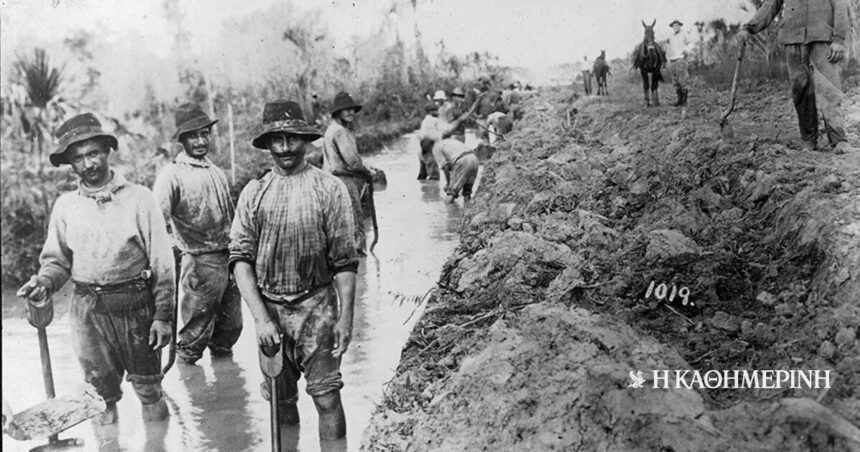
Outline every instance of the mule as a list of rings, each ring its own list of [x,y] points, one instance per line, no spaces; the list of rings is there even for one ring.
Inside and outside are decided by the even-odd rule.
[[[597,95],[608,95],[607,77],[610,73],[610,69],[605,60],[605,50],[602,50],[600,56],[595,61],[593,65],[593,71],[597,85]]]
[[[656,23],[656,18],[649,27],[643,20],[642,23],[644,30],[644,39],[636,48],[633,53],[633,67],[639,69],[642,77],[644,95],[646,106],[659,106],[659,97],[658,92],[659,82],[663,80],[661,73],[661,69],[666,63],[665,51],[657,44],[654,38],[654,27]]]

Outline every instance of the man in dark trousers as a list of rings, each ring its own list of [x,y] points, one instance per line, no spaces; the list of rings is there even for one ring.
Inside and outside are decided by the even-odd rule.
[[[185,103],[178,108],[175,115],[176,132],[172,136],[182,144],[184,151],[177,156],[174,161],[160,172],[154,184],[154,190],[167,224],[171,227],[176,245],[182,256],[178,291],[183,327],[178,333],[177,356],[187,364],[194,364],[208,347],[213,357],[230,355],[242,329],[242,317],[240,296],[227,266],[230,228],[234,210],[226,174],[207,157],[210,148],[211,128],[218,120],[211,120],[195,103]]]
[[[40,256],[40,270],[18,292],[19,296],[38,302],[58,291],[70,277],[75,285],[70,311],[73,346],[83,371],[85,381],[94,386],[108,407],[97,421],[103,424],[117,423],[117,401],[123,396],[120,387],[124,374],[141,402],[144,421],[161,420],[168,416],[168,408],[163,398],[160,349],[170,342],[174,317],[174,267],[169,238],[161,212],[150,189],[130,182],[110,169],[109,152],[117,147],[117,138],[104,132],[96,116],[86,113],[71,118],[58,128],[59,149],[49,157],[53,166],[69,164],[80,180],[77,190],[60,195],[52,210],[47,238]]]
[[[782,11],[778,37],[779,42],[784,45],[793,101],[797,113],[803,150],[816,150],[818,146],[818,111],[822,114],[829,143],[837,154],[856,150],[848,144],[845,132],[845,121],[841,106],[844,96],[841,85],[840,69],[846,56],[845,42],[849,32],[849,11],[848,0],[766,0],[751,19],[738,34],[738,42],[746,42],[750,36],[767,28]]]
[[[338,439],[346,435],[346,424],[340,394],[343,383],[340,371],[341,358],[351,341],[356,274],[359,263],[355,245],[350,194],[341,180],[308,164],[304,157],[310,142],[322,135],[307,123],[298,104],[291,101],[274,101],[264,107],[262,132],[252,141],[255,147],[268,150],[274,161],[274,167],[247,185],[241,193],[231,231],[230,260],[239,289],[254,318],[258,345],[268,347],[280,344],[284,349],[284,370],[277,381],[280,425],[294,425],[299,423],[297,381],[303,373],[307,383],[306,391],[313,399],[319,415],[319,434],[321,439]],[[264,398],[269,399],[271,391],[267,379],[262,386]]]

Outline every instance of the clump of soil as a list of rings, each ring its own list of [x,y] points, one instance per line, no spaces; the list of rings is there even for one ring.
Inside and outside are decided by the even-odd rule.
[[[528,102],[523,119],[485,167],[478,196],[466,220],[459,247],[443,269],[438,290],[404,350],[398,375],[390,384],[363,446],[370,450],[847,450],[860,449],[860,340],[860,156],[799,151],[790,103],[782,90],[756,85],[747,87],[732,119],[738,140],[722,140],[717,126],[723,94],[699,87],[688,109],[642,107],[635,86],[617,87],[620,97],[578,99],[564,91],[547,91]],[[827,391],[806,389],[690,390],[627,389],[632,369],[728,370],[733,369],[830,369],[834,387]],[[847,104],[850,135],[860,129],[859,107],[850,95]]]

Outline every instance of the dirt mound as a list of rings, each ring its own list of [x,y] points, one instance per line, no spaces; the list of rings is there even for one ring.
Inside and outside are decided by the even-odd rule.
[[[857,338],[860,313],[860,156],[800,152],[792,141],[793,119],[785,93],[766,86],[749,90],[738,108],[737,141],[722,140],[717,126],[720,93],[704,90],[689,110],[639,107],[636,88],[620,86],[621,98],[576,100],[564,92],[546,92],[529,102],[523,120],[485,168],[479,193],[461,235],[461,245],[443,269],[437,294],[405,348],[398,376],[390,385],[364,446],[371,450],[733,450],[847,450],[860,447],[855,425],[860,424],[860,342]],[[785,389],[627,390],[631,369],[683,369],[698,370],[765,369],[830,370],[833,383],[831,390]],[[857,103],[848,102],[849,130],[857,130]]]

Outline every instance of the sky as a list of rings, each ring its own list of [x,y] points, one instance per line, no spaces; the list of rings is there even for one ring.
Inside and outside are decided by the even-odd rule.
[[[655,21],[658,40],[669,36],[671,19],[679,19],[692,29],[695,21],[721,17],[730,22],[743,21],[752,14],[741,9],[744,0],[417,0],[417,17],[409,0],[178,0],[184,16],[183,23],[191,37],[191,47],[201,54],[207,53],[218,40],[219,27],[226,21],[237,21],[251,13],[265,9],[277,1],[290,1],[301,10],[321,9],[323,17],[335,39],[336,51],[346,58],[352,37],[366,35],[377,30],[386,17],[396,25],[406,43],[414,42],[413,26],[416,16],[425,50],[432,55],[439,41],[443,39],[449,52],[460,56],[472,51],[487,51],[499,57],[500,64],[529,68],[534,74],[544,74],[553,66],[582,60],[585,55],[591,60],[602,50],[606,50],[608,59],[623,58],[642,37],[641,21]],[[147,60],[135,54],[143,48],[151,55],[166,56],[171,50],[172,36],[164,12],[162,0],[0,0],[0,69],[5,75],[15,54],[37,45],[58,44],[74,30],[81,29],[94,33],[97,41],[105,45],[133,38],[134,45],[117,48],[109,62],[115,67],[125,67],[132,72]]]

